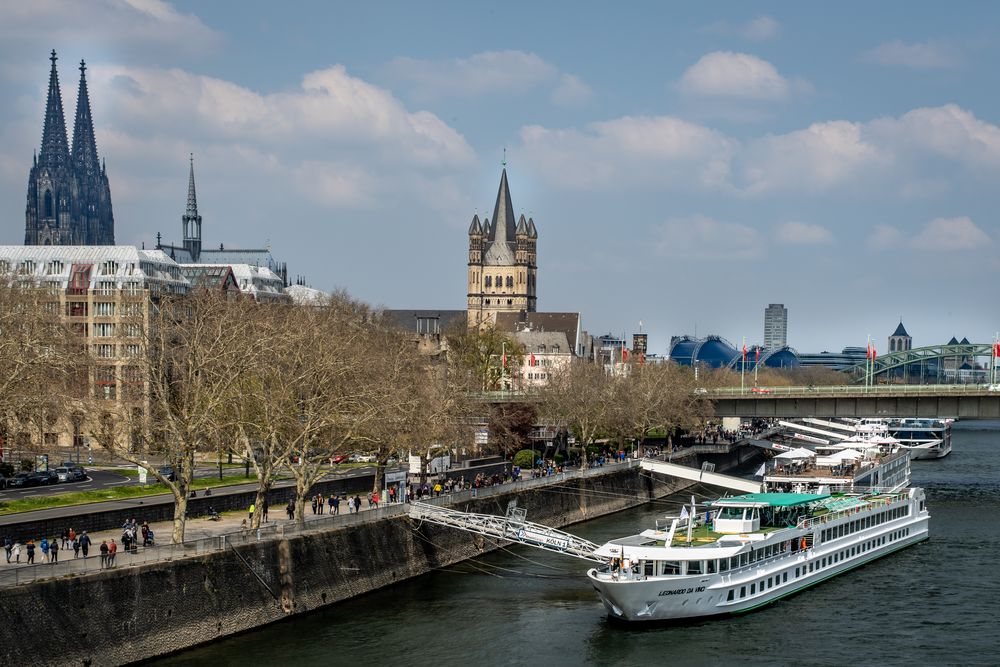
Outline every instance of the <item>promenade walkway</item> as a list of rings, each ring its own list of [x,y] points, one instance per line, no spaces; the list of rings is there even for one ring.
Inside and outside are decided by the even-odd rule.
[[[287,518],[284,505],[269,508],[269,521],[255,531],[241,530],[242,520],[249,518],[246,511],[223,513],[219,522],[202,517],[187,520],[185,532],[185,543],[169,544],[173,522],[167,521],[150,524],[158,546],[146,547],[138,546],[134,552],[124,552],[121,543],[122,529],[89,533],[92,542],[88,558],[74,557],[72,548],[60,549],[58,563],[43,563],[39,543],[42,537],[59,540],[59,535],[39,535],[36,544],[35,565],[26,565],[26,548],[21,544],[21,563],[6,563],[6,557],[0,557],[0,589],[52,578],[96,572],[101,569],[100,542],[114,539],[118,546],[114,568],[129,567],[216,552],[251,542],[335,529],[407,514],[407,503],[383,504],[378,508],[369,508],[366,497],[361,497],[362,507],[358,513],[348,514],[346,501],[340,502],[340,515],[313,515],[307,502],[305,522],[301,524]],[[562,484],[569,480],[611,473],[638,466],[638,460],[631,459],[621,463],[613,463],[602,466],[475,489],[470,489],[423,500],[435,505],[448,506],[477,498],[486,498],[518,490]],[[67,529],[72,527],[72,520],[68,519]]]

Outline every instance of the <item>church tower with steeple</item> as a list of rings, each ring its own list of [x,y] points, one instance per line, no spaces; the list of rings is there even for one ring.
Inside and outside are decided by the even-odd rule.
[[[25,245],[114,245],[114,226],[110,190],[105,168],[98,158],[85,73],[86,67],[82,60],[80,66],[81,76],[72,148],[70,152],[56,64],[57,58],[54,49],[50,55],[51,69],[40,153],[36,156],[29,174],[26,211]]]
[[[189,253],[193,263],[199,262],[201,253],[202,235],[201,231],[202,219],[198,212],[193,165],[193,154],[191,154],[187,200],[185,213],[182,217],[182,226],[183,246]]]
[[[533,219],[521,215],[516,224],[508,184],[507,174],[504,166],[492,219],[481,220],[475,215],[469,228],[468,291],[468,324],[470,328],[495,320],[496,313],[507,311],[535,312],[537,303],[537,232]]]

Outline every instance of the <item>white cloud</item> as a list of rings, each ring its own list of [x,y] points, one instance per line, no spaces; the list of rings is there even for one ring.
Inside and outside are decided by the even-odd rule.
[[[294,143],[304,150],[325,154],[332,146],[366,147],[398,160],[434,166],[464,164],[472,159],[472,149],[458,132],[427,111],[410,112],[388,91],[349,75],[343,66],[337,65],[304,75],[300,89],[263,94],[222,79],[195,74],[178,69],[135,68],[112,66],[94,67],[91,80],[92,97],[95,101],[95,116],[129,129],[147,128],[154,117],[159,131],[182,131],[190,136],[269,145]]]
[[[714,130],[670,116],[622,118],[589,124],[584,130],[552,130],[537,125],[523,127],[521,133],[522,147],[519,151],[538,173],[555,184],[570,188],[616,188],[624,184],[649,183],[667,183],[719,187],[728,181],[730,155],[735,142]]]
[[[542,88],[550,88],[550,101],[561,106],[586,103],[592,96],[592,89],[578,76],[563,72],[536,54],[517,50],[480,52],[469,57],[446,60],[425,60],[403,57],[396,58],[387,66],[390,76],[409,85],[418,99],[430,100],[445,97],[467,97],[519,95]]]
[[[789,89],[789,82],[779,74],[772,64],[758,57],[750,54],[718,51],[707,54],[685,71],[680,80],[680,87],[683,92],[693,95],[741,98],[759,100],[781,99],[787,96]]]
[[[588,103],[593,97],[593,91],[584,81],[575,75],[567,74],[562,74],[559,79],[559,83],[551,93],[550,98],[553,103],[563,106],[567,106],[582,105]]]
[[[873,121],[870,125],[870,133],[874,139],[894,146],[899,152],[910,153],[922,151],[973,167],[982,166],[994,168],[1000,166],[1000,127],[978,119],[970,112],[954,104],[948,104],[940,107],[926,107],[913,110],[898,118],[884,118]]]
[[[84,41],[104,50],[110,45],[134,47],[148,52],[159,47],[169,47],[170,53],[184,52],[201,53],[222,44],[222,37],[194,15],[181,13],[169,3],[158,0],[99,0],[83,3],[72,0],[32,0],[28,2],[12,2],[0,3],[0,37],[5,43],[44,44],[64,45]]]
[[[940,251],[970,250],[992,245],[992,239],[967,216],[953,218],[937,218],[929,222],[913,240],[913,246],[920,249]]]
[[[300,192],[318,203],[331,208],[354,208],[370,206],[375,200],[378,186],[376,179],[364,169],[357,165],[315,161],[305,161],[296,168],[294,181]]]
[[[917,69],[938,69],[958,67],[961,63],[961,59],[956,49],[946,43],[930,41],[926,42],[906,43],[900,40],[895,40],[881,45],[863,54],[862,60],[888,66],[902,66]]]
[[[826,228],[820,225],[793,221],[781,224],[777,227],[775,235],[778,242],[789,245],[820,245],[832,243],[833,239],[832,233]]]
[[[655,230],[655,250],[658,255],[674,259],[691,261],[712,260],[743,260],[756,258],[762,255],[763,244],[759,233],[751,227],[737,223],[721,222],[702,214],[684,218],[671,218],[667,220]]]
[[[780,135],[771,135],[749,141],[742,155],[740,174],[745,190],[750,193],[796,190],[818,191],[828,189],[858,177],[859,172],[873,166],[886,164],[892,159],[876,145],[866,142],[862,135],[862,125],[845,121],[812,124],[809,128]]]

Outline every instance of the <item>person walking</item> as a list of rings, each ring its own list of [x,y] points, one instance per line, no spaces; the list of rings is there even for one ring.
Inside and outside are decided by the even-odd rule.
[[[372,495],[373,506],[377,509],[379,506],[379,493],[375,491]]]
[[[314,495],[312,498],[311,506],[312,508],[312,512],[314,515],[317,514],[317,509],[318,495]]]
[[[108,562],[109,547],[106,540],[102,540],[100,547],[100,569],[106,569]]]
[[[354,499],[355,508],[355,512],[359,514],[361,507],[361,501],[360,497],[356,495]]]
[[[49,560],[49,543],[47,538],[43,537],[39,545],[42,553],[42,563],[47,563]]]
[[[295,509],[294,500],[289,500],[289,501],[286,507],[286,512],[288,516],[288,520],[291,521],[294,519],[294,515]]]
[[[330,497],[331,514],[335,515],[339,515],[340,498],[335,494]]]
[[[74,553],[74,558],[78,558],[80,553],[80,538],[75,536],[72,542],[72,546]]]
[[[268,522],[268,510],[269,506],[266,496],[262,501],[261,509],[263,522],[266,523]]]
[[[62,540],[61,547],[65,549],[68,545],[69,539],[69,529],[64,529],[61,535],[61,542]]]
[[[87,558],[92,541],[87,532],[88,531],[83,531],[79,539],[79,544],[84,558]]]
[[[6,555],[6,562],[9,564],[11,561],[12,554],[13,542],[9,535],[5,537],[4,543]]]
[[[248,520],[252,523],[254,513],[256,508],[254,503],[251,503],[249,507],[249,513]]]
[[[318,514],[322,516],[324,512],[325,498],[321,493],[317,495],[317,500]]]
[[[58,551],[60,550],[59,541],[54,537],[50,545],[51,557],[51,563],[58,563]]]
[[[15,540],[12,549],[12,553],[15,559],[15,564],[20,564],[21,550],[21,545],[19,541]]]
[[[108,545],[108,568],[113,567],[115,563],[115,558],[118,546],[112,537],[110,545]]]
[[[26,547],[27,561],[25,561],[29,564],[34,564],[35,552],[36,547],[35,546],[33,540],[28,540]]]
[[[77,535],[74,529],[71,527],[68,531],[68,537],[70,545],[77,539]]]

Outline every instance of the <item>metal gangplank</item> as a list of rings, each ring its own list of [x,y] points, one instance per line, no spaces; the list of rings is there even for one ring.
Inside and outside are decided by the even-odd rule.
[[[727,475],[716,473],[704,468],[699,469],[647,458],[643,458],[640,464],[642,469],[665,475],[745,492],[754,493],[759,492],[763,489],[761,483]]]
[[[779,421],[780,425],[794,430],[803,431],[807,433],[818,435],[840,441],[847,439],[849,436],[844,434],[816,428],[801,424],[785,421]]]
[[[508,508],[506,516],[471,513],[419,502],[410,503],[409,514],[411,518],[508,541],[522,544],[590,561],[602,563],[606,560],[595,555],[599,545],[562,531],[539,524],[526,522],[526,509],[516,507],[516,501],[512,501]]]

